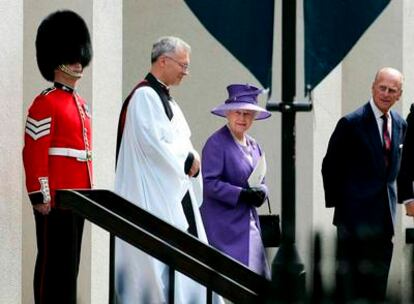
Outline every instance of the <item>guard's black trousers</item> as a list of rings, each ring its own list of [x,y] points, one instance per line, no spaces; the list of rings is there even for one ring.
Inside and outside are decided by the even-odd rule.
[[[36,304],[49,304],[53,303],[68,304],[76,304],[77,278],[79,267],[82,237],[84,223],[84,219],[67,210],[53,208],[49,214],[45,216],[36,211],[34,213],[36,226],[37,246],[38,251],[35,268],[34,279],[34,296]]]

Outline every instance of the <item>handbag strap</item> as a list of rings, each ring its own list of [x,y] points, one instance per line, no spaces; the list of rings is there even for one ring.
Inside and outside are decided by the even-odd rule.
[[[269,211],[269,214],[273,214],[272,213],[270,205],[270,202],[268,197],[266,197],[268,207]]]

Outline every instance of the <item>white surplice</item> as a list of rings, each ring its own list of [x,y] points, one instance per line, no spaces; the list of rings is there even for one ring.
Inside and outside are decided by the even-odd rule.
[[[190,178],[184,172],[184,163],[190,151],[197,155],[190,140],[191,133],[187,123],[179,107],[174,101],[170,101],[173,115],[171,122],[165,113],[160,97],[151,87],[145,86],[136,90],[129,103],[118,159],[115,182],[115,192],[131,202],[184,231],[189,227],[180,201],[188,190],[193,206],[198,236],[201,241],[207,243],[207,239],[199,211],[199,207],[202,201],[202,186],[201,173],[195,178]],[[168,290],[168,267],[164,264],[119,239],[116,239],[115,264],[115,285],[118,299],[122,304],[139,303],[166,303]],[[206,289],[188,277],[176,272],[175,281],[175,303],[181,304],[190,303],[206,303]]]

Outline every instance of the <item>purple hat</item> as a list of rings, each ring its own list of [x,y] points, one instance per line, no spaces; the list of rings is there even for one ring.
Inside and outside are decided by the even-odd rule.
[[[255,120],[265,119],[271,116],[271,113],[264,109],[258,106],[257,96],[263,92],[264,90],[258,88],[248,84],[232,84],[227,87],[228,92],[229,96],[227,100],[222,104],[212,109],[211,113],[219,116],[226,117],[227,111],[232,110],[249,110],[256,111],[257,113]]]

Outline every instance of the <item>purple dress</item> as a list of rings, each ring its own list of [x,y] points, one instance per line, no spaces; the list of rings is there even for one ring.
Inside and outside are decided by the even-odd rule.
[[[257,212],[255,207],[246,201],[238,201],[241,190],[248,187],[248,178],[262,153],[260,148],[253,138],[246,136],[250,158],[234,138],[226,125],[209,137],[202,151],[203,199],[203,203],[200,210],[209,243],[213,246],[239,261],[253,270],[263,275],[268,275],[268,268],[265,257],[263,245],[260,238]],[[267,192],[267,187],[262,183],[263,190]]]

